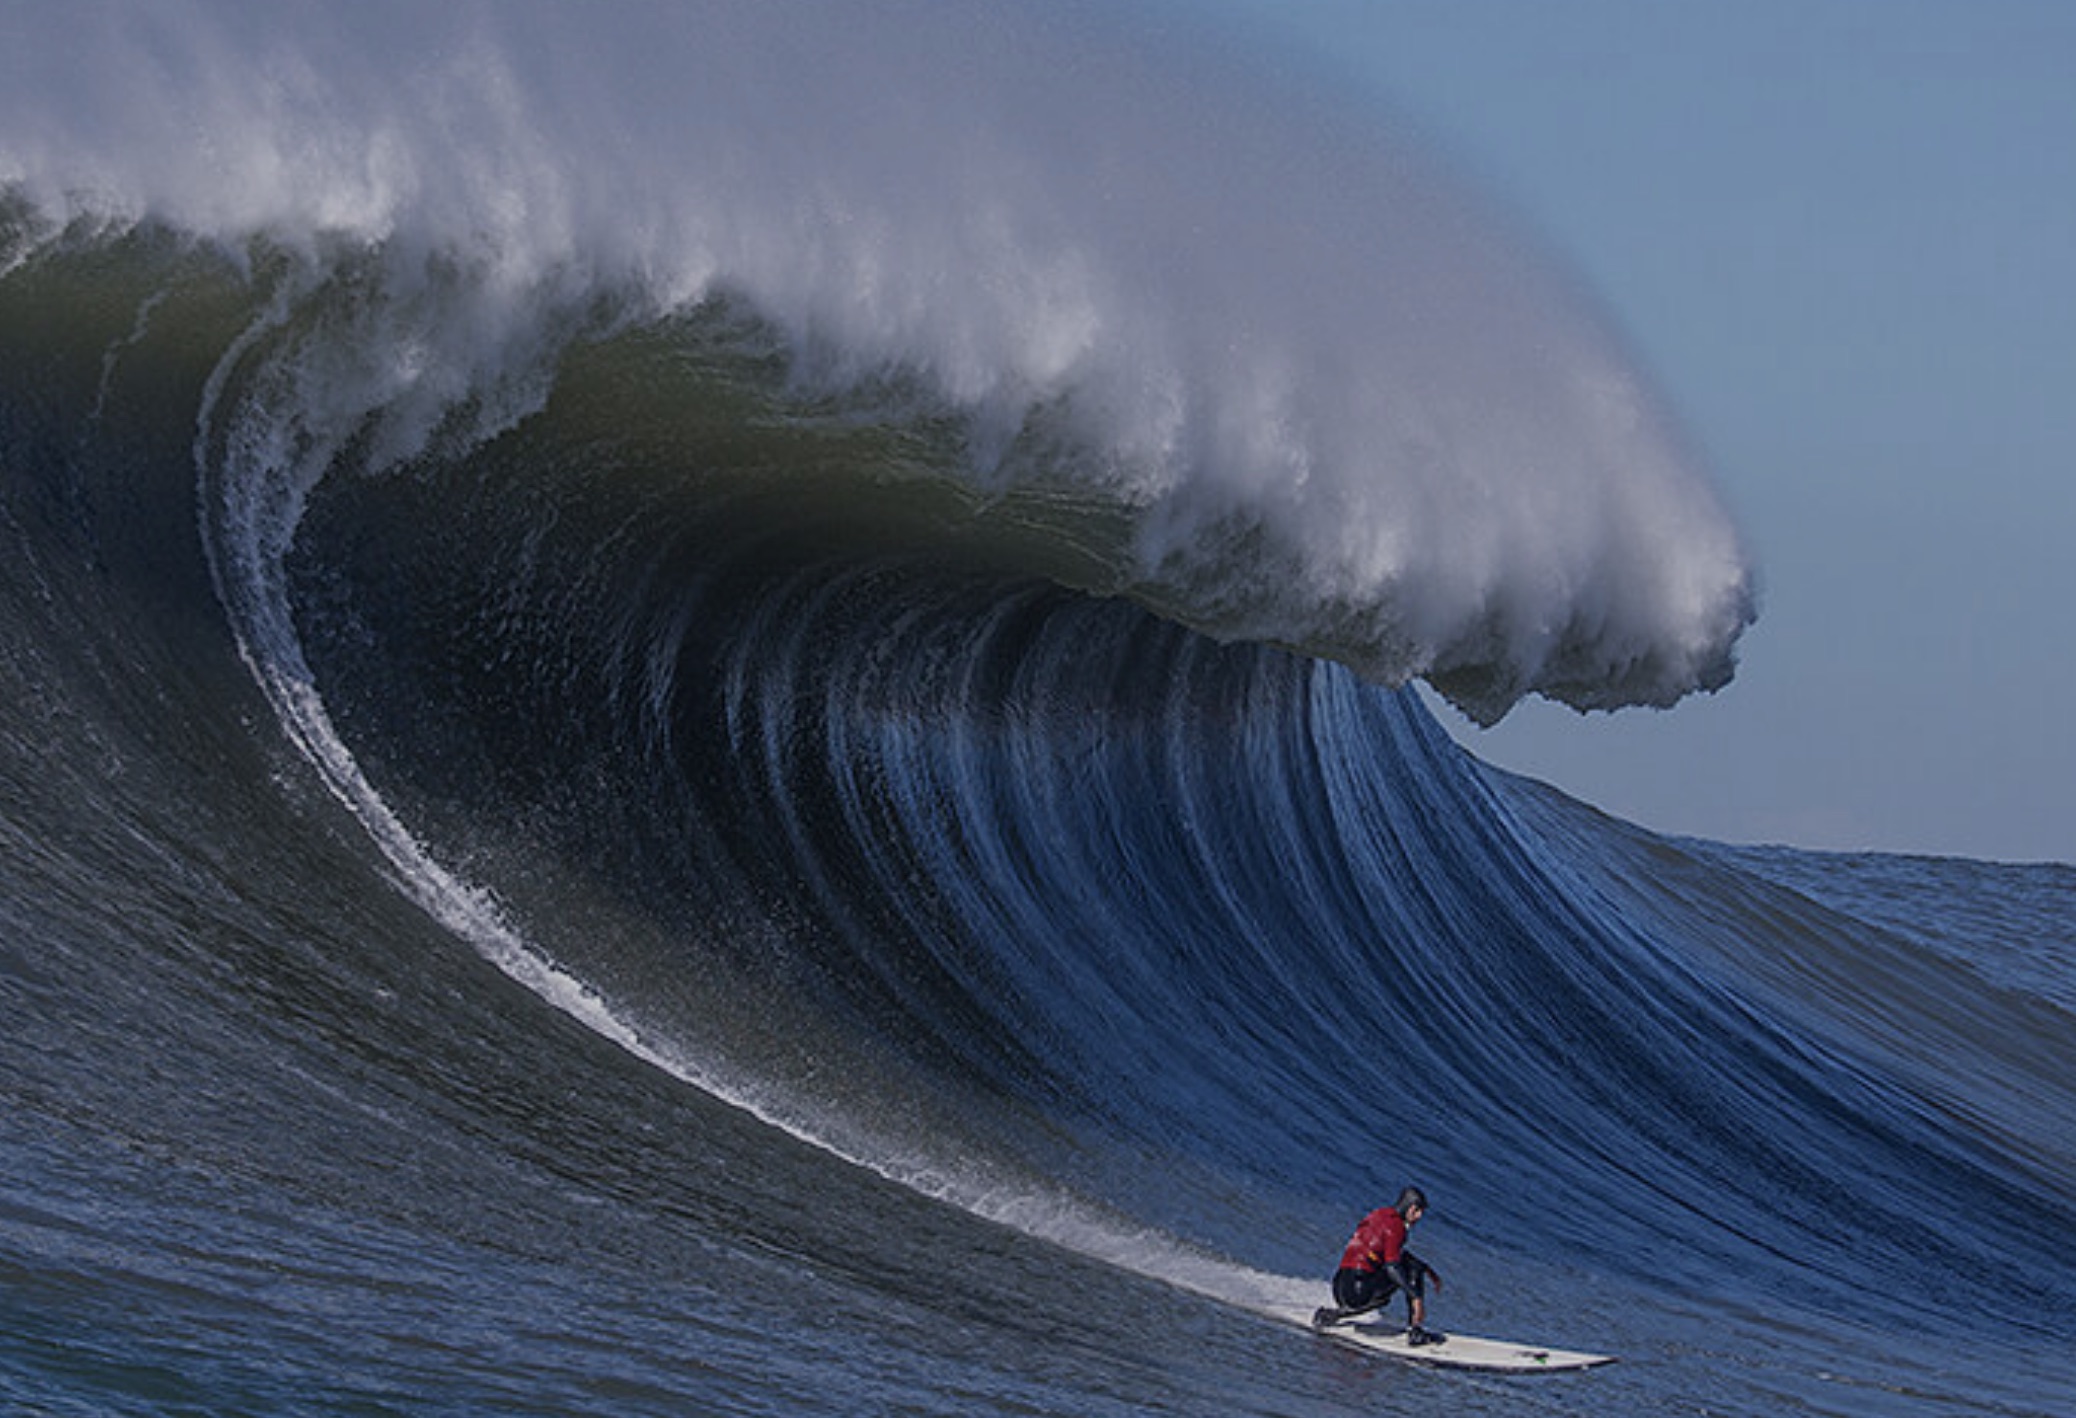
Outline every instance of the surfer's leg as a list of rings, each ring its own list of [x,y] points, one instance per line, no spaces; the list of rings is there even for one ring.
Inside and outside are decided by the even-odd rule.
[[[1398,1287],[1394,1278],[1387,1273],[1343,1269],[1336,1273],[1333,1283],[1334,1306],[1316,1310],[1313,1321],[1315,1327],[1324,1327],[1373,1312],[1387,1304]]]

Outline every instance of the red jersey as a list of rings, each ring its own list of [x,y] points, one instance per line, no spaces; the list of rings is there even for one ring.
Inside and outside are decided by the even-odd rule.
[[[1398,1261],[1401,1257],[1407,1232],[1404,1220],[1395,1208],[1385,1207],[1372,1212],[1361,1222],[1343,1253],[1339,1268],[1371,1272]]]

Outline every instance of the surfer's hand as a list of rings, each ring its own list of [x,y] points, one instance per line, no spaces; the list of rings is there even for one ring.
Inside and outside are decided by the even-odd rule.
[[[1426,1280],[1431,1283],[1435,1292],[1439,1294],[1444,1290],[1443,1280],[1440,1274],[1430,1266],[1426,1268]]]

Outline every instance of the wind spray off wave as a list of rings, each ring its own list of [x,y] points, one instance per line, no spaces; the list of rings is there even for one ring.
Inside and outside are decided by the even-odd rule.
[[[1484,721],[1535,691],[1584,707],[1663,703],[1726,682],[1753,605],[1745,557],[1695,458],[1591,304],[1401,138],[1203,56],[1157,53],[1153,33],[1092,6],[723,4],[642,8],[599,26],[579,7],[515,4],[316,6],[17,7],[14,31],[66,26],[67,44],[17,44],[0,64],[0,179],[44,222],[155,223],[248,260],[286,258],[288,295],[355,285],[354,316],[318,319],[276,352],[266,416],[302,453],[304,483],[349,442],[376,468],[416,455],[437,429],[489,432],[538,406],[569,343],[727,303],[762,324],[794,405],[873,400],[948,434],[940,467],[982,505],[1035,496],[1085,513],[1074,579],[1225,638],[1285,643],[1394,684],[1422,675]]]

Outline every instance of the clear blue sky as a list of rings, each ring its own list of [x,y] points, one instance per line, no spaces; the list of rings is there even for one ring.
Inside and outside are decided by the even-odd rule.
[[[1255,31],[1262,62],[1311,66],[1384,96],[1425,127],[1596,291],[1707,454],[1761,572],[1762,609],[1731,687],[1674,709],[1585,718],[1535,701],[1487,734],[1439,712],[1478,753],[1652,827],[1725,839],[2076,863],[2076,4],[2061,0],[1743,0],[1713,4],[1617,0],[1216,0]]]

